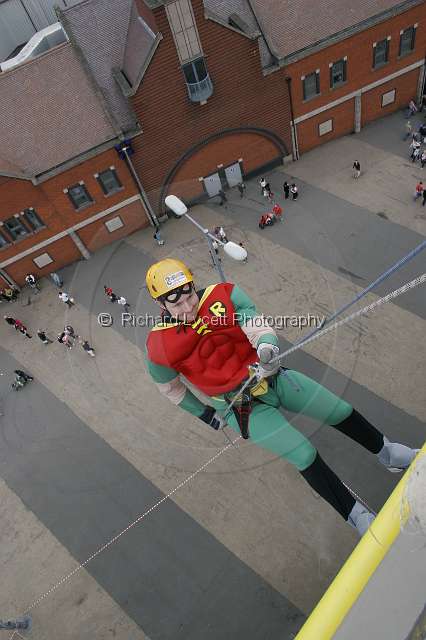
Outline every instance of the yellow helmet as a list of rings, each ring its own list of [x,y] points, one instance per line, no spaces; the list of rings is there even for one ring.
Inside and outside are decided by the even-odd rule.
[[[193,277],[191,272],[185,264],[179,260],[171,258],[167,258],[154,264],[148,269],[146,277],[146,282],[148,290],[152,298],[156,299],[181,286],[187,283],[193,282]]]

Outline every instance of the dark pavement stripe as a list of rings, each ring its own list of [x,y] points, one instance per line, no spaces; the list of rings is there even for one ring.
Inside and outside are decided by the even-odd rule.
[[[288,638],[302,626],[304,616],[291,602],[273,588],[174,503],[169,500],[87,565],[86,569],[135,622],[154,640],[190,640],[226,638],[275,639]],[[10,378],[6,375],[0,378],[0,391],[3,404],[1,422],[0,473],[5,482],[79,563],[83,561],[163,496],[159,489],[74,415],[68,408],[39,383],[35,381],[19,392],[9,391]],[[3,371],[13,371],[19,364],[5,352],[0,350]],[[51,567],[52,581],[58,577],[56,569]],[[34,599],[42,594],[34,593]]]

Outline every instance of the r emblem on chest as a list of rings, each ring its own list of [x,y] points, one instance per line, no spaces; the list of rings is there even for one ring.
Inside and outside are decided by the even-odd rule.
[[[226,308],[223,303],[224,302],[218,301],[216,301],[209,307],[209,311],[214,315],[217,317],[221,317],[225,316],[226,312]]]

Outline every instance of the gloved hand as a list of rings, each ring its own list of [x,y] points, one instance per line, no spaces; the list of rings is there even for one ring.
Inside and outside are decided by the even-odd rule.
[[[200,417],[201,420],[213,428],[213,429],[218,430],[222,428],[227,424],[225,420],[213,407],[207,406],[203,413]]]
[[[280,351],[278,347],[274,345],[266,343],[261,343],[257,348],[257,352],[259,359],[259,366],[258,373],[259,377],[265,378],[271,376],[275,374],[279,371],[281,365],[279,361],[272,363],[269,362],[278,355]]]

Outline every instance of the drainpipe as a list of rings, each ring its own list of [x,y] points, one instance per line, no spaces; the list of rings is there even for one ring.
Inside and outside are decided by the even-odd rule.
[[[292,152],[293,161],[298,160],[299,158],[299,153],[297,141],[297,135],[296,126],[294,120],[293,101],[292,97],[291,82],[291,77],[287,76],[285,80],[287,84],[290,103],[291,120],[292,134],[293,139]]]
[[[146,193],[137,174],[133,164],[129,156],[128,151],[128,147],[122,145],[121,150],[124,154],[126,163],[137,186],[142,200],[145,206],[151,225],[155,227],[159,226],[159,222],[155,214],[149,201]]]

